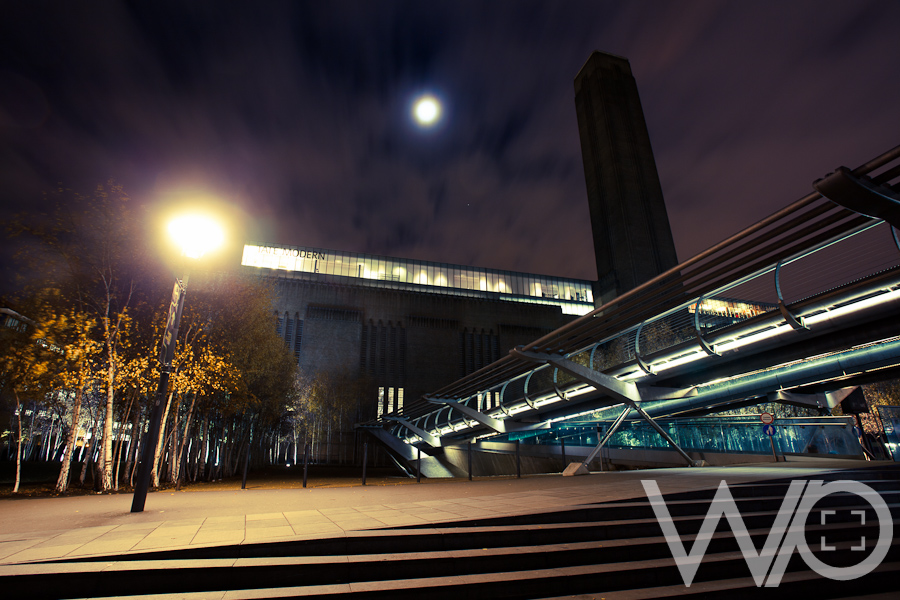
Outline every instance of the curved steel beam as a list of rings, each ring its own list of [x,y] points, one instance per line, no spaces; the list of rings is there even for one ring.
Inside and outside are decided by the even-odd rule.
[[[835,203],[857,213],[867,216],[885,220],[894,227],[900,228],[900,196],[890,188],[877,183],[867,176],[856,176],[849,168],[841,166],[831,173],[813,183],[813,187],[823,196]]]
[[[794,329],[799,330],[808,329],[804,324],[802,319],[797,319],[795,315],[793,315],[787,307],[784,301],[780,285],[780,272],[783,262],[781,259],[776,265],[774,278],[779,310],[787,323]]]
[[[634,348],[637,365],[648,375],[653,375],[653,373],[649,366],[643,360],[640,354],[640,347],[639,342],[641,333],[646,321],[642,321],[637,330],[635,335]]]
[[[507,379],[502,386],[499,397],[499,408],[507,417],[511,416],[509,411],[504,405],[504,398],[506,390],[508,386],[512,379]]]
[[[700,310],[704,297],[702,294],[697,300],[694,313],[694,320],[695,334],[699,344],[706,354],[710,356],[718,356],[718,354],[706,341],[703,337],[700,325]]]
[[[528,394],[528,389],[529,383],[533,374],[538,370],[534,369],[529,371],[525,379],[523,391],[523,398],[527,405],[532,409],[536,408],[533,401]]]
[[[553,386],[557,397],[563,401],[568,402],[569,400],[564,391],[561,390],[558,384],[558,377],[559,368],[557,367],[553,369]]]

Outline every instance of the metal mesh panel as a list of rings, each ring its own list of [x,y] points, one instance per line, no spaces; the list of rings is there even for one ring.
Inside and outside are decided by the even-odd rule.
[[[900,253],[893,238],[888,224],[882,223],[870,229],[781,267],[779,278],[784,301],[788,304],[802,300],[816,294],[839,287],[865,277],[900,265]]]

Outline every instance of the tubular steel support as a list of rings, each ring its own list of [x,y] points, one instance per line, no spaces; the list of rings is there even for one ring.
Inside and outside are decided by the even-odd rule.
[[[634,405],[626,405],[619,416],[615,419],[610,428],[589,455],[582,463],[586,470],[589,464],[600,452],[606,443],[617,430],[625,420],[631,408],[634,408]]]
[[[617,404],[621,402],[640,402],[641,398],[636,385],[630,382],[624,382],[610,376],[574,362],[561,356],[524,350],[519,346],[510,351],[511,355],[533,362],[551,364],[580,380],[611,396],[616,400],[613,404]]]
[[[413,433],[421,438],[432,447],[436,448],[441,447],[441,442],[440,438],[433,435],[427,431],[415,425],[403,418],[390,416],[392,417],[386,417],[387,420],[395,421]]]
[[[455,409],[463,415],[463,419],[468,416],[475,421],[493,430],[498,433],[508,433],[516,431],[527,431],[539,429],[549,429],[550,423],[543,423],[525,424],[512,422],[508,420],[500,420],[489,416],[471,407],[453,400],[437,398],[425,397],[428,401],[435,404],[444,404],[453,409]]]
[[[632,408],[645,420],[687,461],[690,466],[702,466],[703,461],[695,461],[640,407],[641,399],[641,393],[635,384],[628,382],[623,382],[615,378],[588,368],[559,355],[552,355],[525,350],[519,347],[509,351],[513,355],[534,362],[540,362],[552,365],[614,398],[616,403],[624,402],[626,407],[622,414],[616,420],[608,433],[595,449],[583,465],[586,469],[589,462],[595,457],[609,437],[622,423]]]
[[[504,422],[488,416],[471,407],[453,400],[425,397],[430,402],[440,404],[444,404],[460,412],[464,417],[467,416],[481,424],[499,433],[506,433],[506,427]]]
[[[687,462],[691,466],[702,466],[703,461],[695,461],[669,436],[667,432],[660,427],[658,423],[647,414],[638,404],[632,407],[666,440]]]

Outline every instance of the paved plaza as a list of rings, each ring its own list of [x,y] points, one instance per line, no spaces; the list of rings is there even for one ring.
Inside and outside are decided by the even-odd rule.
[[[717,487],[722,479],[734,484],[759,480],[810,476],[820,472],[878,464],[843,460],[807,459],[800,461],[726,467],[683,468],[597,473],[575,478],[555,475],[467,480],[400,481],[395,485],[294,489],[253,489],[229,491],[165,491],[149,494],[144,513],[130,513],[132,495],[102,495],[50,498],[11,499],[0,501],[0,573],[9,574],[21,569],[32,573],[25,563],[58,559],[210,546],[363,535],[369,530],[408,525],[425,526],[460,520],[544,512],[582,505],[644,496],[641,479],[656,479],[663,494]]]

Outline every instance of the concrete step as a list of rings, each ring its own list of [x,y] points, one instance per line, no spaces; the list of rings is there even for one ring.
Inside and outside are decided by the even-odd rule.
[[[895,600],[897,596],[897,578],[900,573],[900,562],[884,562],[873,570],[867,577],[865,588],[875,590],[868,592],[853,584],[853,581],[839,582],[823,578],[813,571],[801,571],[785,573],[778,588],[756,587],[752,577],[709,581],[692,584],[688,589],[683,584],[668,586],[616,591],[612,592],[599,590],[592,593],[547,597],[541,600],[595,600],[602,597],[606,600],[644,600],[674,597],[699,600],[728,598],[737,600],[753,598],[768,599],[775,597],[813,597],[823,599],[837,598],[867,600]]]
[[[730,494],[735,498],[747,498],[761,496],[776,496],[783,497],[791,484],[792,480],[770,480],[761,482],[734,484],[729,485]],[[852,480],[862,483],[879,492],[900,491],[900,471],[891,471],[892,477],[859,478]],[[664,494],[667,499],[697,500],[712,499],[716,492],[716,487],[711,488]],[[645,501],[646,497],[642,495],[632,498],[617,501],[624,503]],[[815,479],[827,482],[848,479],[842,478],[815,477],[810,479]]]
[[[641,501],[617,502],[568,508],[554,511],[498,517],[487,517],[459,520],[444,524],[444,526],[467,527],[493,525],[519,525],[593,521],[596,522],[646,518],[655,519],[655,514],[649,502],[645,498]],[[774,517],[784,502],[784,496],[733,498],[741,513],[771,513]],[[709,510],[711,497],[700,500],[669,499],[666,495],[666,506],[671,516],[704,516]],[[869,505],[854,495],[832,494],[819,501],[815,506],[829,509],[857,507],[872,510]],[[894,515],[900,514],[900,490],[880,493]],[[405,525],[402,529],[413,530],[433,527],[429,525]]]
[[[900,552],[895,548],[887,563],[861,579],[849,581],[832,581],[809,571],[800,559],[791,560],[780,588],[757,588],[748,573],[743,558],[738,552],[708,555],[690,588],[685,588],[672,560],[651,560],[620,563],[551,567],[523,570],[486,572],[424,577],[410,569],[403,578],[270,587],[264,581],[255,589],[212,590],[199,592],[181,591],[176,594],[149,594],[122,596],[90,594],[84,598],[130,598],[134,600],[159,600],[176,597],[188,600],[213,599],[246,600],[260,598],[287,598],[324,599],[339,596],[372,599],[378,598],[495,599],[516,599],[565,597],[600,598],[648,598],[678,595],[701,598],[733,598],[786,597],[790,595],[813,595],[823,598],[838,598],[895,591],[900,565]],[[836,566],[853,565],[852,561],[833,561]]]
[[[751,598],[774,590],[756,587],[730,526],[721,519],[690,589],[686,587],[647,499],[515,516],[452,522],[426,528],[397,528],[348,533],[344,537],[141,552],[23,565],[0,566],[0,586],[4,597],[46,599],[81,597],[149,599],[174,598],[331,598],[339,594],[362,598],[536,598],[575,595],[631,598],[678,596]],[[863,536],[870,550],[879,536],[879,524],[870,505],[859,496],[834,494],[819,501],[808,519],[805,535],[812,553],[831,566],[857,565],[866,553],[853,550]],[[900,571],[900,541],[895,535],[882,567],[858,580],[836,583],[813,572],[795,551],[778,592],[827,598],[895,592]],[[787,488],[785,482],[731,488],[755,548],[763,548]],[[667,506],[683,543],[689,550],[702,526],[715,490],[704,490],[705,494],[675,494],[667,496]],[[900,494],[896,480],[869,479],[889,503],[895,530],[900,523]],[[822,525],[820,509],[833,511]],[[822,539],[835,551],[823,552]],[[861,524],[859,510],[865,513],[865,525]]]
[[[623,572],[634,576],[628,580],[619,577],[617,585],[633,588],[644,587],[644,575],[626,566],[638,563],[653,563],[654,569],[675,565],[664,537],[629,538],[584,542],[546,543],[545,530],[530,535],[529,545],[416,552],[396,552],[358,555],[183,559],[164,558],[153,560],[51,563],[16,566],[14,577],[6,576],[0,566],[0,587],[8,597],[59,598],[74,590],[89,590],[92,597],[109,597],[136,591],[157,594],[225,589],[326,586],[403,579],[413,572],[419,578],[445,578],[597,565],[618,565]],[[813,527],[807,532],[811,541],[826,535],[828,544],[844,550],[827,555],[828,562],[859,559],[847,549],[864,535],[870,544],[879,537],[877,525],[860,526],[851,523]],[[707,550],[707,558],[741,555],[731,530],[715,533]],[[755,548],[762,548],[769,533],[768,528],[749,531]],[[483,531],[450,530],[448,535],[465,536]],[[571,527],[555,527],[548,532],[571,533],[578,530]],[[698,572],[698,582],[709,573],[705,563]],[[749,575],[747,566],[737,567],[737,577]],[[693,546],[693,536],[682,534],[683,543]],[[714,576],[721,577],[723,565],[718,563]],[[900,558],[900,547],[891,550]],[[505,531],[498,530],[493,533],[501,537]],[[512,533],[523,533],[523,529],[513,529]]]

